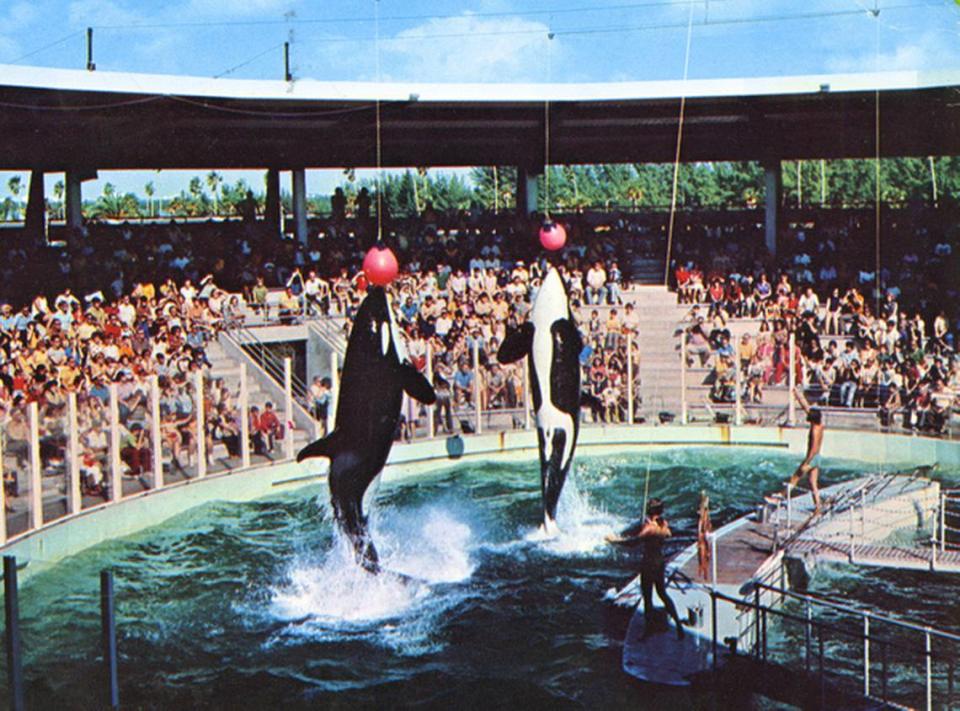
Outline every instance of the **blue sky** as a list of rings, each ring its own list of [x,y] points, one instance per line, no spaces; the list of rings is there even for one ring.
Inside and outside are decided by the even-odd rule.
[[[122,71],[264,79],[282,77],[282,42],[290,41],[294,78],[377,81],[381,81],[579,82],[682,79],[688,22],[692,24],[689,72],[691,78],[743,77],[884,70],[960,68],[960,8],[954,0],[617,0],[483,0],[479,2],[406,0],[175,0],[150,4],[140,0],[0,0],[0,63],[78,68],[85,64],[85,27],[93,26],[95,60],[99,71]],[[152,179],[162,195],[177,193],[189,177],[169,172],[110,175],[84,185],[85,197],[97,194],[105,179],[137,192]],[[326,192],[341,177],[333,172],[310,171],[308,190]],[[252,182],[260,180],[249,172],[227,173],[229,180],[242,175]],[[0,174],[2,194],[10,174]]]

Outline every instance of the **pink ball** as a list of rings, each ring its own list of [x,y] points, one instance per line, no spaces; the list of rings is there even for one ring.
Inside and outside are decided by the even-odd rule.
[[[363,270],[369,282],[382,287],[388,285],[397,276],[399,269],[398,261],[391,249],[387,247],[374,246],[366,254],[363,264]]]
[[[543,223],[539,232],[539,237],[541,244],[546,250],[555,251],[564,247],[567,236],[566,231],[562,224],[548,221]]]

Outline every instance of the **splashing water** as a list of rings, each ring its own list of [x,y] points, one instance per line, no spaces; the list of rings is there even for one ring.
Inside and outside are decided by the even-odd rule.
[[[580,491],[577,481],[578,477],[571,473],[568,477],[558,502],[557,517],[558,532],[552,534],[545,532],[542,526],[535,529],[525,536],[525,541],[542,543],[544,548],[555,555],[592,554],[606,549],[605,536],[613,531],[618,530],[625,525],[624,520],[608,513],[605,508],[593,506],[590,497]]]
[[[371,533],[377,544],[383,573],[376,575],[369,574],[356,563],[352,546],[346,537],[336,533],[333,547],[318,561],[313,556],[301,556],[290,564],[285,582],[271,590],[270,614],[285,624],[280,635],[332,641],[346,635],[374,640],[402,653],[421,654],[436,648],[430,640],[434,620],[446,610],[463,600],[465,594],[449,585],[467,580],[475,570],[470,555],[473,534],[469,525],[457,520],[450,511],[429,505],[420,509],[378,511],[371,519]]]

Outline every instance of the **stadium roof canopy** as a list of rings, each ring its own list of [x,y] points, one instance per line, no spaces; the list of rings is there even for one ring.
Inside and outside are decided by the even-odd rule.
[[[544,163],[545,114],[549,111],[550,163],[660,162],[674,161],[681,96],[686,96],[682,161],[808,159],[874,156],[879,106],[880,151],[883,156],[960,154],[960,70],[736,79],[583,84],[388,84],[312,81],[260,81],[82,71],[0,65],[0,169],[75,169],[363,167],[375,166],[375,103],[380,99],[383,166],[517,165],[532,168]]]

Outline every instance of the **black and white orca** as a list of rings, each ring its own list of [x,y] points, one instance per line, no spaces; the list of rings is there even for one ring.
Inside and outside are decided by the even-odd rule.
[[[367,518],[363,511],[363,497],[369,485],[381,471],[390,452],[400,417],[403,392],[422,403],[431,404],[437,400],[433,387],[411,363],[394,321],[389,297],[382,287],[371,286],[357,313],[347,345],[340,383],[334,429],[330,435],[312,443],[300,451],[297,457],[298,462],[310,457],[326,457],[331,460],[328,478],[335,519],[340,529],[352,542],[358,564],[374,574],[380,571],[378,555],[368,531]]]
[[[581,373],[579,357],[583,347],[582,338],[570,310],[568,296],[559,273],[554,266],[547,274],[537,295],[528,321],[517,330],[506,336],[497,356],[500,363],[511,363],[528,356],[533,405],[536,416],[541,469],[541,484],[543,508],[543,531],[549,535],[556,533],[556,512],[560,494],[571,465],[579,430],[579,413],[581,405]]]

